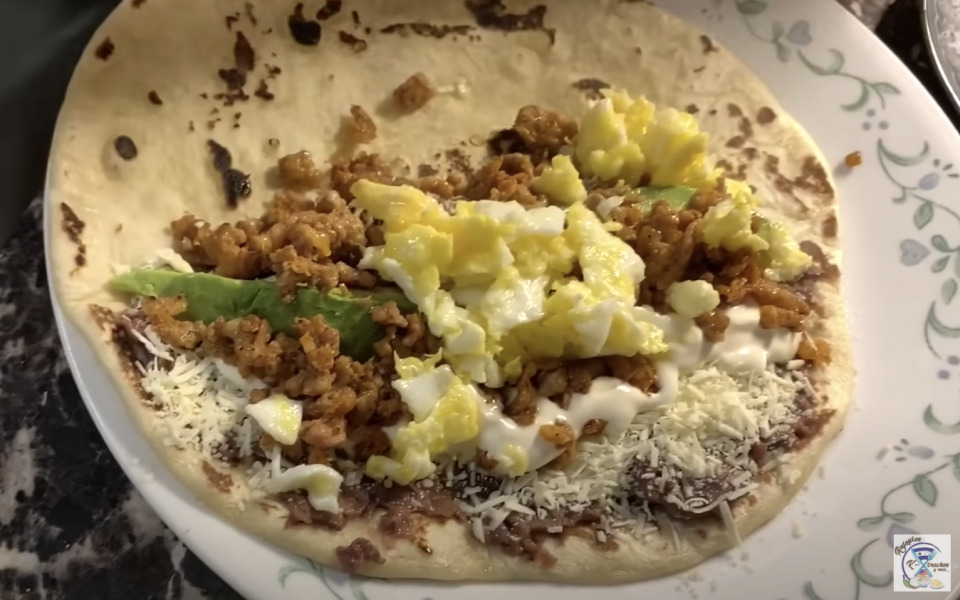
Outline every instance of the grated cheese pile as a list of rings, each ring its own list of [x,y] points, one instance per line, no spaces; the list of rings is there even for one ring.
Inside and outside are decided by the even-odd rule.
[[[485,532],[500,526],[511,513],[543,518],[549,511],[599,508],[603,514],[596,536],[602,544],[610,536],[642,537],[661,529],[680,544],[676,526],[662,514],[653,515],[649,509],[629,504],[624,468],[636,458],[649,464],[662,482],[683,476],[694,478],[714,476],[722,469],[735,471],[731,491],[710,505],[696,504],[695,490],[686,489],[686,499],[672,499],[695,513],[718,509],[735,541],[739,540],[728,503],[757,487],[752,481],[758,467],[749,457],[750,448],[760,440],[788,430],[796,420],[792,399],[807,384],[796,368],[802,363],[794,360],[783,375],[771,371],[735,377],[710,366],[682,379],[678,399],[660,410],[640,413],[624,433],[612,439],[603,436],[578,442],[578,455],[565,470],[542,469],[502,482],[500,489],[485,499],[479,497],[480,488],[468,482],[461,497],[461,508],[470,518],[474,535],[483,541]],[[137,338],[157,358],[143,371],[142,383],[164,418],[165,443],[173,447],[195,449],[208,456],[216,456],[222,444],[232,437],[242,457],[251,455],[260,435],[259,427],[244,412],[250,392],[258,386],[241,379],[235,369],[219,360],[176,351],[165,346],[149,328]],[[249,472],[252,497],[262,501],[268,497],[262,490],[293,465],[284,460],[275,446],[267,464],[255,462]],[[480,473],[472,470],[455,474],[453,463],[443,465],[438,477],[448,485]],[[359,465],[338,465],[348,484],[359,482],[362,472]],[[173,362],[169,371],[161,367],[160,360]],[[435,485],[427,479],[418,485]]]

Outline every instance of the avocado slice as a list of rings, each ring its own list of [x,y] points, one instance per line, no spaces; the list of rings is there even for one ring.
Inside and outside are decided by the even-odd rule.
[[[341,332],[340,351],[357,360],[365,360],[372,356],[374,343],[383,337],[383,329],[373,321],[370,315],[371,306],[394,301],[403,313],[415,311],[417,307],[399,290],[382,289],[346,296],[338,292],[325,293],[314,287],[300,288],[291,303],[283,302],[277,284],[261,280],[237,280],[206,273],[193,273],[187,274],[165,269],[138,269],[114,277],[108,284],[113,291],[135,295],[166,298],[182,295],[187,299],[187,310],[177,317],[182,320],[200,321],[210,323],[221,317],[228,320],[254,314],[268,321],[273,331],[293,334],[294,320],[299,317],[306,318],[321,315],[327,324]]]
[[[632,190],[625,195],[625,200],[639,203],[641,211],[646,214],[652,210],[654,204],[659,201],[665,201],[674,212],[686,209],[697,190],[692,188],[679,186],[670,187],[643,187]]]

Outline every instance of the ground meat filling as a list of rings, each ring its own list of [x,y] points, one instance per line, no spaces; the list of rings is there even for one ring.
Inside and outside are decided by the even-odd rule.
[[[291,190],[276,193],[264,217],[214,226],[190,214],[171,223],[174,248],[197,270],[210,270],[219,275],[235,279],[252,279],[273,275],[284,294],[290,294],[300,285],[314,285],[325,291],[336,288],[342,283],[357,287],[371,287],[376,284],[376,275],[357,271],[356,265],[366,244],[365,226],[336,192],[328,192],[316,200]]]
[[[365,538],[358,537],[347,546],[336,547],[335,551],[338,561],[343,570],[348,573],[354,573],[362,566],[369,563],[378,564],[383,564],[385,561],[378,549],[371,541]]]
[[[338,455],[362,462],[371,456],[389,452],[390,442],[382,428],[395,423],[408,413],[390,382],[396,377],[394,356],[422,356],[439,347],[439,341],[428,333],[419,314],[402,315],[393,302],[373,310],[373,319],[385,324],[386,336],[376,345],[377,357],[361,363],[339,353],[339,333],[327,325],[320,316],[295,321],[293,336],[274,332],[265,320],[252,315],[229,321],[221,319],[207,325],[200,322],[182,321],[175,318],[187,308],[182,298],[143,299],[141,308],[146,319],[163,342],[181,350],[202,350],[204,355],[219,358],[236,367],[244,378],[258,378],[267,388],[253,394],[252,401],[259,401],[272,390],[303,401],[303,421],[298,442],[281,448],[284,456],[296,463],[329,464]],[[260,443],[264,451],[275,443],[266,434]]]

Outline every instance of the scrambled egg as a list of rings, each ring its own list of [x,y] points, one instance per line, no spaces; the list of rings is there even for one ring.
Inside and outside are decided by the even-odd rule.
[[[473,387],[466,384],[446,365],[435,367],[439,354],[424,362],[412,357],[398,361],[399,380],[392,383],[413,416],[413,420],[401,427],[393,434],[391,456],[372,456],[366,464],[366,473],[376,479],[388,478],[403,485],[431,476],[435,470],[434,457],[455,453],[457,446],[476,439],[479,433],[480,417],[480,404],[484,401]]]
[[[711,284],[702,280],[692,280],[676,282],[670,285],[666,292],[666,302],[674,312],[683,317],[694,318],[717,308],[720,303],[720,295]]]
[[[307,490],[307,500],[315,510],[339,513],[339,492],[344,479],[342,475],[331,467],[319,464],[306,464],[293,467],[267,480],[264,484],[264,488],[271,493],[278,493],[302,489]]]
[[[545,194],[556,202],[565,205],[569,205],[586,200],[587,192],[579,173],[568,156],[558,155],[551,160],[551,166],[545,168],[541,175],[533,179],[532,184],[534,191]]]
[[[798,243],[781,223],[766,222],[759,228],[758,235],[766,241],[769,246],[768,250],[761,255],[761,259],[765,266],[764,274],[770,279],[776,281],[790,281],[798,278],[810,267],[813,261],[812,257],[801,250]]]
[[[636,187],[644,176],[648,174],[651,186],[685,186],[703,190],[713,189],[720,171],[707,166],[706,135],[700,132],[696,119],[692,115],[670,108],[657,108],[643,97],[634,100],[625,92],[604,90],[605,98],[595,103],[582,119],[574,153],[580,172],[587,176],[596,176],[603,180],[623,180],[628,186]]]
[[[301,402],[292,400],[282,394],[276,394],[272,396],[253,404],[248,404],[245,409],[247,414],[255,420],[262,430],[279,443],[285,445],[291,445],[298,440],[303,411]]]
[[[713,207],[703,216],[702,229],[703,240],[708,246],[721,247],[733,252],[745,248],[759,253],[768,278],[778,281],[788,281],[798,278],[812,263],[812,257],[802,251],[799,245],[782,224],[770,222],[753,213],[759,202],[751,193],[748,184],[726,178],[725,185],[729,197]],[[754,218],[760,218],[762,223],[755,234],[752,228]]]
[[[445,212],[433,198],[410,186],[393,187],[360,180],[351,189],[357,205],[385,223],[385,245],[368,249],[360,267],[376,269],[383,278],[395,282],[424,314],[431,332],[443,340],[444,357],[458,375],[498,388],[520,371],[523,359],[534,356],[558,356],[587,357],[611,354],[657,353],[666,350],[660,329],[635,315],[636,293],[644,272],[643,262],[628,245],[611,234],[597,216],[578,201],[565,212],[556,206],[527,210],[515,202],[458,202],[454,216]],[[583,281],[568,278],[576,259],[583,273]]]

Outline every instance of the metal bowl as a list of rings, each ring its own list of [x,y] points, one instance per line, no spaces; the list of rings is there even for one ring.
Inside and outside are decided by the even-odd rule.
[[[960,0],[923,0],[923,17],[926,42],[936,70],[955,108],[960,112]]]

